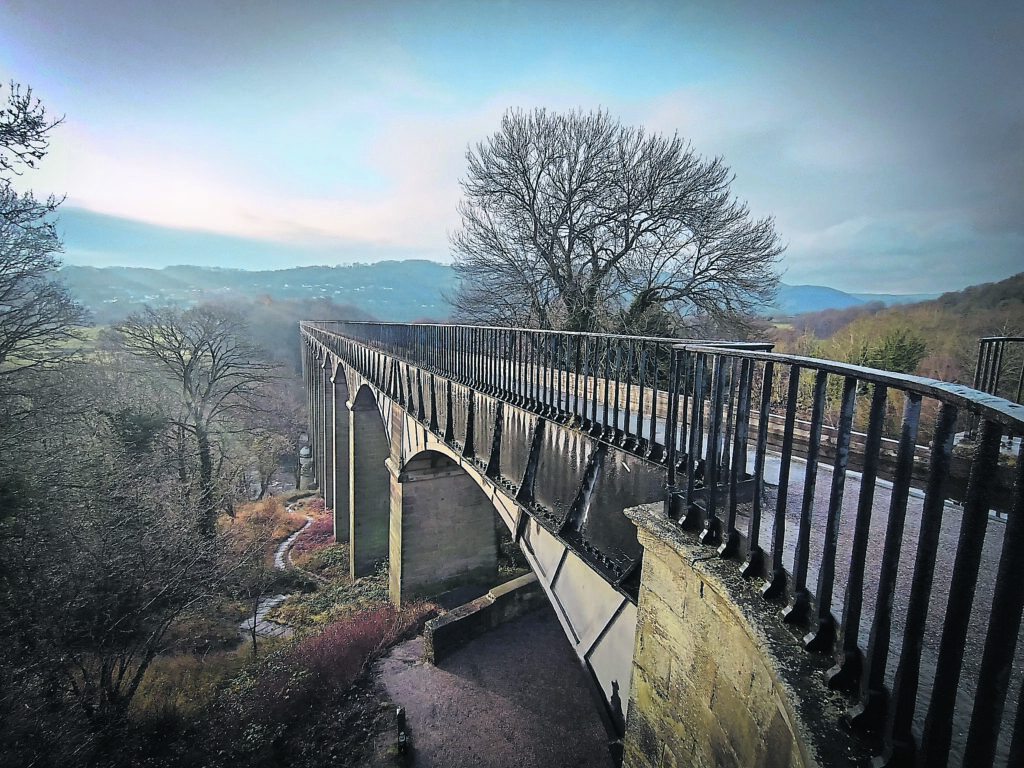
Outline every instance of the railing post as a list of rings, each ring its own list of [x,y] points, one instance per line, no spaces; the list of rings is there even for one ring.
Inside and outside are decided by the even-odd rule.
[[[774,372],[774,362],[770,360],[765,362],[762,372],[761,399],[758,414],[758,429],[753,480],[754,484],[751,512],[748,528],[748,553],[746,562],[741,570],[741,574],[746,578],[761,578],[767,575],[767,571],[764,551],[760,544],[762,515],[762,503],[765,484],[764,476],[770,416],[770,411]]]
[[[972,463],[967,495],[964,506],[936,667],[936,675],[922,737],[923,758],[927,765],[944,765],[948,760],[952,735],[952,718],[961,674],[972,605],[974,600],[990,507],[989,501],[998,466],[1001,435],[1001,426],[991,420],[983,420],[978,446]],[[983,696],[991,695],[991,691],[978,691]]]
[[[993,762],[1008,691],[1015,650],[1024,610],[1024,557],[1020,556],[1024,548],[1024,442],[1017,455],[1013,503],[1006,521],[988,628],[977,688],[971,720],[963,761],[964,766],[989,765]],[[1017,702],[1017,730],[1024,722],[1024,695]],[[1024,759],[1024,754],[1011,755],[1007,765],[1020,765]],[[1023,734],[1015,734],[1011,746],[1011,754],[1015,743]]]
[[[747,448],[752,382],[752,363],[750,359],[744,358],[740,361],[738,402],[736,408],[731,467],[729,469],[729,504],[726,536],[717,554],[724,559],[738,556],[742,537],[736,527],[738,507],[739,484],[746,474]]]
[[[903,422],[891,497],[875,605],[875,610],[868,645],[867,687],[862,704],[851,713],[851,723],[864,730],[873,731],[881,728],[888,708],[889,694],[885,684],[885,674],[891,636],[897,574],[899,567],[916,436],[921,405],[921,396],[916,393],[905,393]],[[927,611],[927,597],[931,587],[931,572],[926,570],[933,565],[933,561],[922,559],[921,540],[931,543],[931,530],[922,519],[917,562],[921,562],[920,579],[915,568],[915,578],[923,595],[923,609]],[[934,520],[934,536],[937,543],[939,520]],[[910,628],[909,615],[904,638],[904,649]],[[924,616],[921,620],[922,632]]]
[[[886,387],[875,386],[873,390],[869,418],[869,426],[865,441],[858,507],[851,550],[851,562],[844,604],[843,627],[843,658],[839,666],[830,671],[829,684],[831,688],[851,692],[860,690],[864,659],[859,646],[859,633],[863,602],[864,572],[866,561],[883,424],[887,399]]]
[[[695,356],[694,372],[690,397],[690,417],[688,425],[689,438],[686,456],[686,502],[685,515],[680,522],[685,529],[696,531],[703,528],[705,520],[705,512],[693,501],[697,484],[699,460],[703,439],[704,407],[703,400],[704,380],[706,364],[706,353],[698,352]],[[706,477],[701,477],[706,487]]]
[[[665,439],[667,476],[665,506],[665,514],[672,519],[679,519],[681,511],[680,495],[676,479],[676,436],[678,419],[679,399],[679,373],[681,358],[684,352],[678,348],[671,348],[668,390],[668,410],[666,416],[666,428]]]
[[[712,377],[712,394],[709,409],[710,422],[708,431],[705,458],[704,485],[706,496],[706,506],[703,532],[699,539],[700,543],[706,545],[717,545],[721,539],[722,523],[718,516],[719,463],[723,436],[722,414],[725,382],[724,372],[725,368],[725,356],[720,354],[715,356]]]
[[[800,367],[793,364],[790,368],[783,440],[775,514],[773,524],[772,555],[773,560],[769,582],[762,590],[762,597],[771,600],[785,598],[787,590],[787,576],[784,565],[783,554],[785,542],[785,526],[790,468],[793,454],[793,446],[797,399],[799,391]]]
[[[832,606],[837,551],[850,441],[857,383],[855,378],[846,376],[843,383],[832,476],[832,483],[816,594],[818,613],[816,630],[803,639],[808,650],[825,653],[831,653],[835,644],[837,628]]]
[[[810,608],[811,597],[807,585],[807,577],[810,555],[810,536],[811,518],[814,504],[824,405],[825,392],[827,381],[827,372],[819,368],[815,373],[812,401],[811,419],[805,463],[806,468],[794,562],[792,605],[783,613],[783,619],[788,623],[802,624],[806,621]],[[780,494],[784,491],[780,482]]]

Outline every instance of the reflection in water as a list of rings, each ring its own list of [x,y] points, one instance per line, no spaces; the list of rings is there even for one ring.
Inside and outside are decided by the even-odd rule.
[[[592,546],[610,560],[612,565],[622,570],[642,555],[642,549],[637,539],[636,527],[622,512],[627,507],[663,499],[665,478],[663,470],[656,471],[652,465],[634,456],[615,450],[609,450],[607,454],[581,525],[580,536],[585,545]]]

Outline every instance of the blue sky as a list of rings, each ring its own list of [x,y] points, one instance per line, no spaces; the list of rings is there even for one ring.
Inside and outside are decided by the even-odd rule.
[[[467,147],[494,132],[507,108],[606,109],[626,123],[686,137],[702,155],[722,155],[735,173],[733,191],[759,216],[772,215],[787,246],[784,281],[821,284],[853,292],[935,292],[1006,277],[1024,269],[1024,3],[1016,2],[439,2],[244,2],[240,0],[6,0],[0,7],[0,79],[31,85],[52,111],[66,115],[42,169],[24,178],[36,191],[66,194],[64,228],[68,263],[146,265],[187,263],[264,268],[410,257],[447,260]]]

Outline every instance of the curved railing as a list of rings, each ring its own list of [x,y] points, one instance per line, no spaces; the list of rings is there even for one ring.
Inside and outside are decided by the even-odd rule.
[[[959,385],[811,358],[774,354],[767,344],[733,344],[468,326],[306,322],[301,332],[354,366],[399,400],[413,389],[367,351],[372,350],[582,430],[666,468],[666,511],[720,557],[738,560],[742,574],[762,585],[763,598],[777,602],[810,651],[833,655],[837,661],[829,685],[852,693],[859,705],[848,716],[853,725],[884,734],[888,764],[1024,765],[1024,707],[1020,707],[1024,643],[1018,643],[1024,606],[1024,459],[1021,455],[1024,406]]]

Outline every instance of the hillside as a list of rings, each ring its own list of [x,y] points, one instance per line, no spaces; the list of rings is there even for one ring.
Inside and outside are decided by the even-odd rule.
[[[75,296],[92,312],[97,324],[116,321],[148,304],[192,305],[200,302],[267,297],[277,300],[321,298],[356,307],[360,312],[383,321],[396,322],[447,318],[452,310],[445,296],[455,289],[456,279],[452,266],[425,260],[408,260],[337,266],[317,266],[265,271],[184,266],[157,268],[64,266],[60,274]],[[763,310],[765,316],[780,317],[815,311],[863,307],[868,304],[890,305],[922,297],[890,295],[851,294],[822,286],[781,284],[775,303]]]
[[[949,381],[972,384],[979,339],[989,335],[1024,335],[1024,272],[1002,281],[972,286],[961,291],[945,293],[935,299],[886,308],[880,303],[807,313],[789,318],[786,326],[776,328],[773,333],[779,351],[804,353],[849,362],[864,349],[891,333],[906,332],[924,342],[926,352],[916,369],[917,374]]]
[[[364,316],[392,322],[407,322],[424,318],[443,319],[449,314],[449,305],[442,295],[455,284],[451,268],[429,260],[389,261],[338,267],[305,267],[268,271],[255,271],[187,266],[152,268],[63,266],[59,275],[76,298],[92,312],[96,323],[113,323],[144,306],[171,304],[189,306],[206,301],[254,300],[264,297],[282,301],[320,299],[354,306]]]

